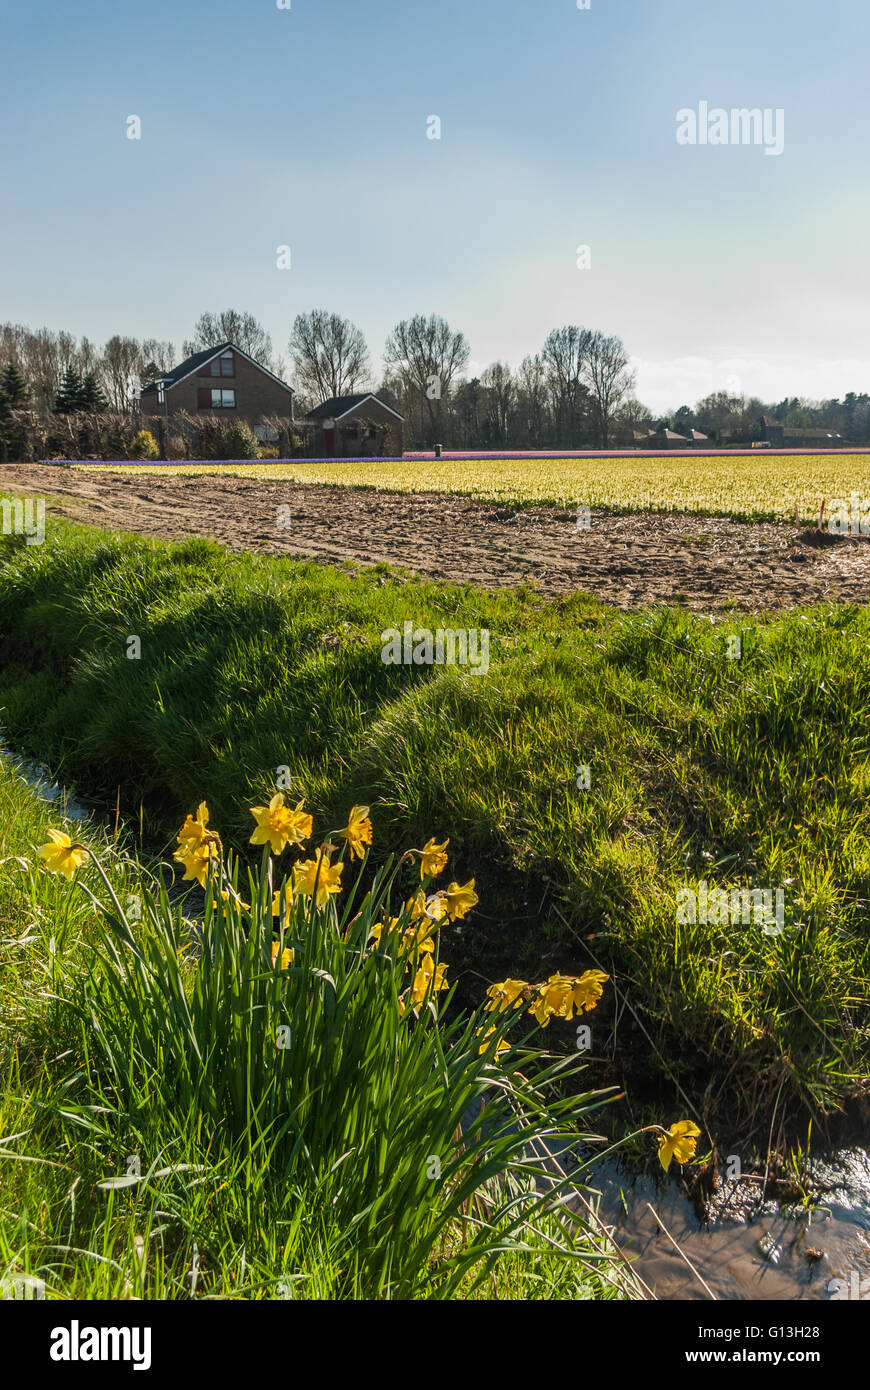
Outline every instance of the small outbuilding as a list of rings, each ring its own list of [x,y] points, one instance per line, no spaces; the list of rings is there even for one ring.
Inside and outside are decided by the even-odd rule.
[[[403,453],[405,418],[371,392],[332,398],[309,412],[305,419],[314,425],[314,436],[311,443],[312,453],[324,457],[399,457]]]

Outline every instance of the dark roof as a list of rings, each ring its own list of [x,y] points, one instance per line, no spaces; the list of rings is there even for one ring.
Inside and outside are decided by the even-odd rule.
[[[170,388],[186,377],[192,374],[216,356],[228,350],[239,353],[291,392],[292,388],[230,341],[219,345],[210,347],[192,355],[142,389],[141,395],[157,393],[157,381],[163,381]]]
[[[382,401],[372,392],[361,393],[332,398],[308,412],[306,419],[315,420],[334,418],[339,418],[368,400],[373,400],[403,419],[399,413]]]

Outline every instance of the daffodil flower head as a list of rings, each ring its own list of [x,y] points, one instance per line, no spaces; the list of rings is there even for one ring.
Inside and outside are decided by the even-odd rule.
[[[184,823],[176,838],[181,846],[200,844],[208,833],[209,812],[206,801],[199,802],[195,818],[188,814]]]
[[[693,1122],[684,1120],[671,1125],[667,1134],[660,1135],[658,1139],[659,1150],[658,1156],[663,1169],[667,1172],[673,1159],[682,1164],[689,1162],[694,1156],[701,1131]]]
[[[442,891],[441,895],[445,904],[446,915],[452,920],[464,918],[479,901],[478,897],[474,890],[475,879],[471,878],[467,884],[461,886],[455,882],[451,883],[447,890]]]
[[[172,857],[184,866],[183,881],[198,881],[201,886],[205,886],[209,868],[219,857],[219,848],[215,838],[211,837],[200,843],[188,842],[178,849]]]
[[[267,807],[260,806],[249,808],[257,824],[250,840],[251,845],[268,845],[272,854],[279,855],[288,844],[300,845],[312,834],[313,818],[303,810],[304,802],[299,802],[295,809],[285,806],[283,793],[277,792],[271,799]]]
[[[284,898],[283,921],[285,927],[288,923],[292,912],[293,900],[292,884],[289,879],[284,882],[283,888],[273,894],[271,916],[281,916],[281,903],[282,893]]]
[[[304,897],[310,897],[316,894],[316,907],[324,907],[328,902],[331,895],[341,891],[341,877],[344,867],[341,863],[334,865],[330,863],[329,852],[332,847],[323,845],[318,852],[316,859],[310,859],[294,866],[294,893]]]
[[[75,842],[64,832],[48,828],[49,842],[39,848],[38,853],[45,863],[50,872],[63,874],[67,879],[71,879],[76,871],[86,859],[89,852],[85,846]]]
[[[511,1007],[516,1008],[520,1007],[526,994],[530,987],[527,981],[508,979],[500,983],[490,986],[486,993],[491,1002],[486,1006],[488,1010],[501,1012]]]
[[[447,863],[446,847],[450,843],[448,838],[442,844],[438,844],[431,837],[424,846],[421,852],[421,860],[420,869],[421,879],[428,877],[435,877],[443,871]]]
[[[288,969],[293,959],[293,950],[290,948],[281,949],[279,943],[272,943],[271,958],[273,967],[282,971]],[[280,954],[280,963],[279,960],[279,952]]]
[[[365,855],[365,846],[372,844],[373,834],[373,829],[370,817],[370,807],[361,805],[356,805],[351,808],[346,827],[340,832],[347,842],[352,858],[364,859]]]
[[[493,1026],[486,1030],[478,1030],[476,1037],[484,1039],[478,1050],[478,1054],[481,1055],[487,1051],[490,1045],[489,1039],[496,1033],[496,1028]],[[503,1038],[498,1041],[495,1053],[496,1059],[503,1053],[510,1050],[510,1044]]]
[[[429,996],[448,988],[446,978],[447,964],[442,962],[436,966],[432,955],[424,955],[417,970],[411,990],[411,998],[413,1005],[417,1007],[423,1003]]]

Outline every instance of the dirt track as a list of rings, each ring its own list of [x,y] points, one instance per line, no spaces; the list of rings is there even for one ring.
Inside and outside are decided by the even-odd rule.
[[[824,600],[870,602],[870,543],[861,539],[837,538],[790,526],[679,514],[615,515],[593,511],[590,530],[579,532],[575,513],[550,507],[532,507],[515,511],[461,497],[427,493],[406,495],[229,476],[171,477],[92,470],[87,472],[41,465],[0,466],[0,490],[36,493],[47,497],[49,509],[69,518],[172,540],[205,535],[231,548],[351,563],[355,568],[385,562],[439,580],[497,587],[529,582],[548,596],[582,590],[623,608],[678,602],[704,612],[734,605],[753,612]],[[277,524],[281,505],[289,506],[289,528]]]

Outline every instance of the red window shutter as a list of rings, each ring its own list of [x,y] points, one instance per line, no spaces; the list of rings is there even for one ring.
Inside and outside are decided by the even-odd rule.
[[[211,409],[211,388],[197,388],[197,405],[198,409]]]

